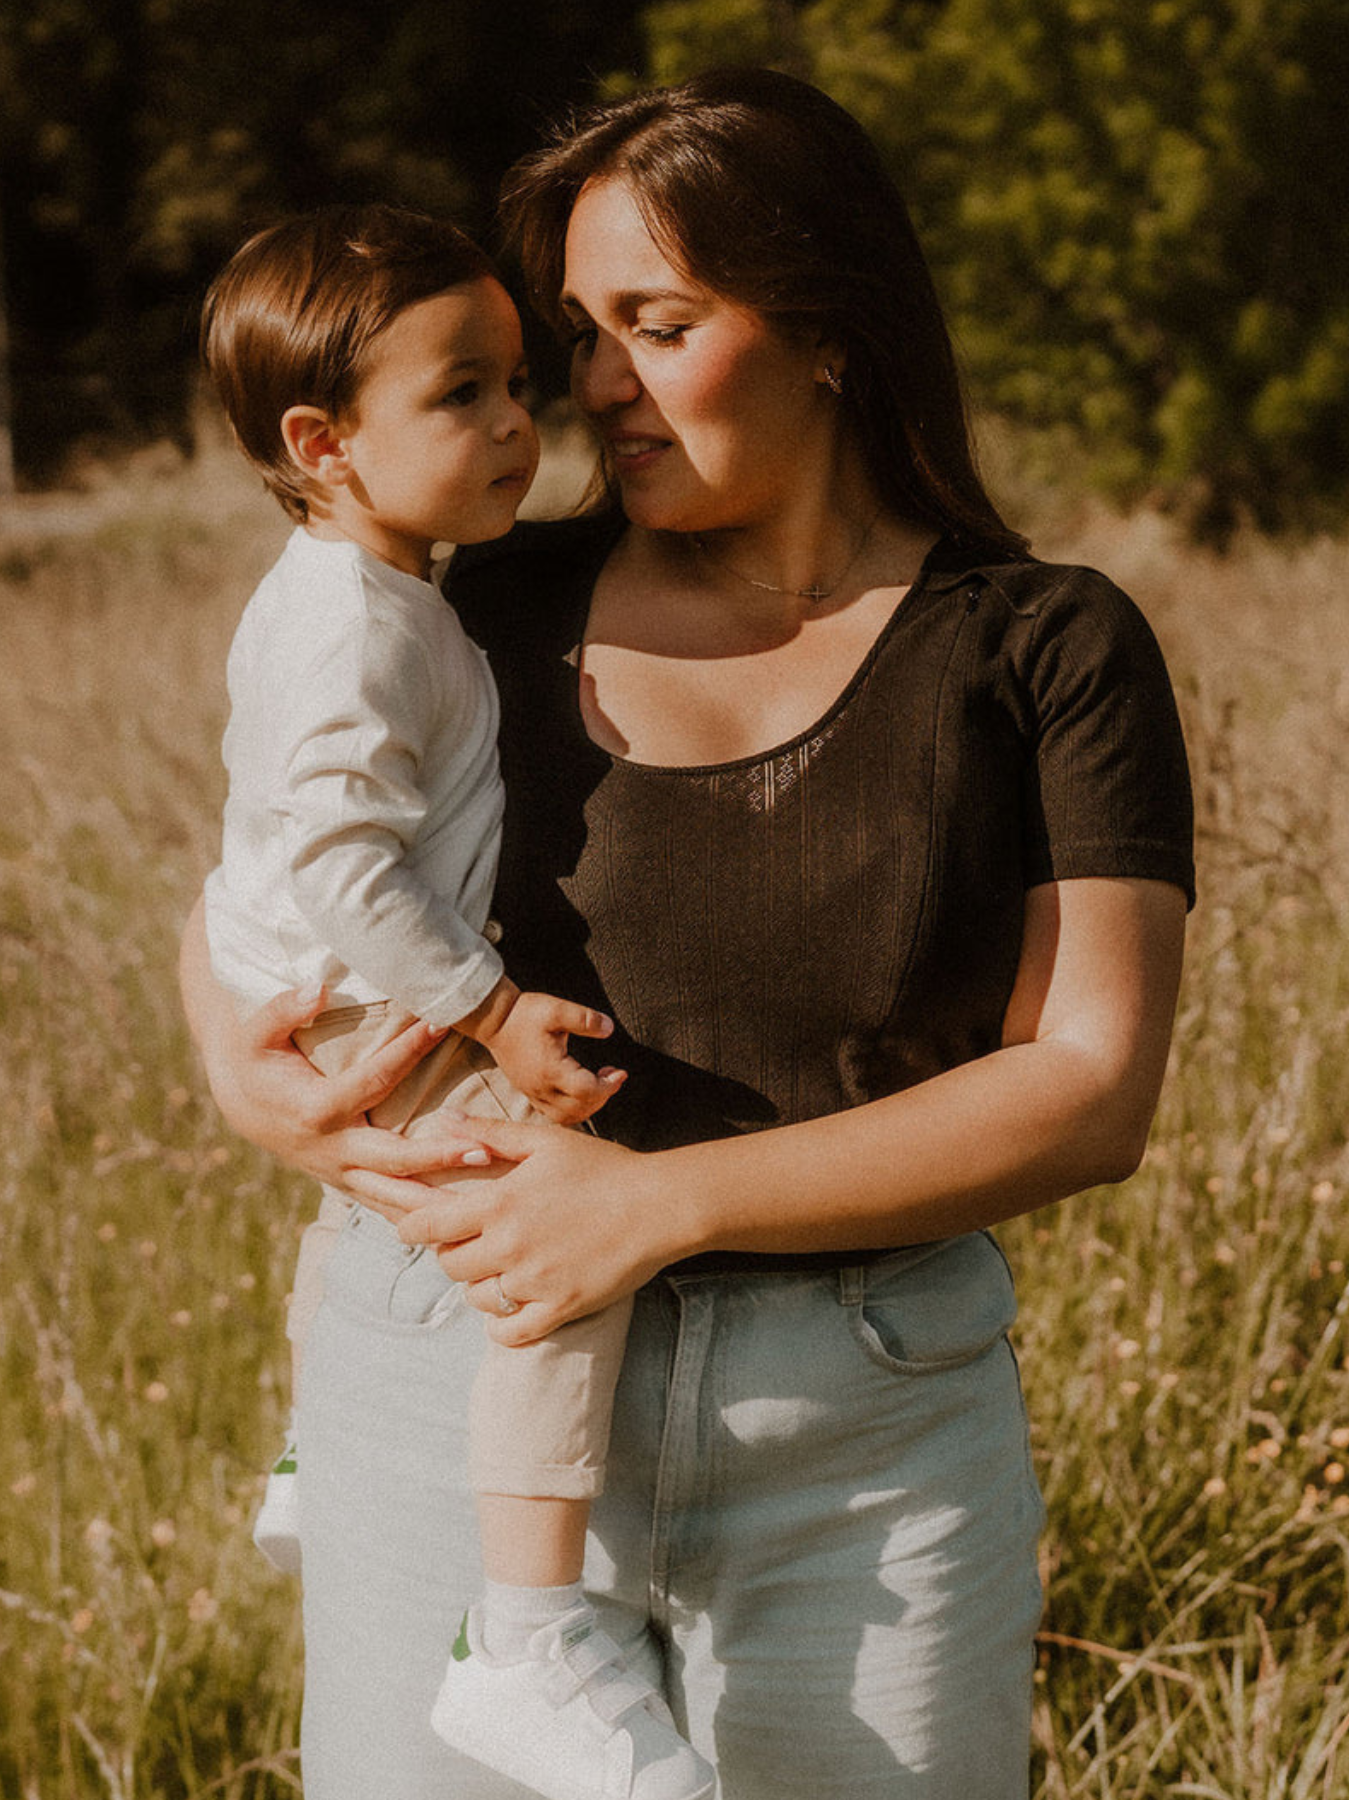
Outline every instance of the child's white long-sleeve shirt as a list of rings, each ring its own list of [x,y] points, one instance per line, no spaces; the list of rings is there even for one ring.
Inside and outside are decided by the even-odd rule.
[[[206,882],[206,922],[216,976],[250,1004],[312,979],[327,983],[329,1006],[390,998],[435,1025],[449,1025],[482,1004],[502,974],[501,960],[484,936],[496,872],[504,798],[495,751],[499,705],[487,663],[435,586],[394,569],[353,543],[320,540],[298,528],[244,611],[227,662],[231,713],[222,748],[230,779],[220,864]]]

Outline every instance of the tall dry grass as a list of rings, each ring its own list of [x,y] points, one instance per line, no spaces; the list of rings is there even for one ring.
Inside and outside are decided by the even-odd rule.
[[[231,457],[216,452],[191,465],[149,458],[70,510],[37,503],[0,517],[0,772],[0,1359],[0,1796],[5,1800],[281,1795],[296,1791],[300,1671],[295,1592],[255,1556],[246,1528],[285,1410],[282,1309],[309,1188],[224,1132],[204,1091],[178,1012],[172,969],[179,926],[215,853],[224,650],[240,605],[286,529]],[[1050,1519],[1044,1550],[1048,1600],[1037,1685],[1037,1788],[1049,1800],[1184,1795],[1309,1800],[1349,1794],[1349,1232],[1344,1131],[1349,1000],[1345,771],[1349,750],[1349,544],[1242,545],[1225,561],[1185,549],[1150,515],[1129,520],[1020,495],[1041,517],[1040,549],[1102,565],[1136,593],[1168,647],[1187,718],[1200,804],[1202,882],[1170,1080],[1145,1168],[1133,1181],[1014,1225],[1004,1235],[1022,1283],[1019,1343]]]

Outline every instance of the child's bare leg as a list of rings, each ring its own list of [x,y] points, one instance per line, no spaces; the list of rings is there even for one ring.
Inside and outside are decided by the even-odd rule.
[[[589,1499],[526,1498],[495,1494],[479,1494],[477,1502],[484,1571],[489,1580],[506,1585],[543,1588],[568,1585],[581,1580],[590,1507]]]
[[[534,1635],[579,1607],[588,1608],[581,1580],[590,1503],[588,1499],[531,1498],[479,1493],[477,1506],[486,1583],[481,1606],[483,1647],[489,1655],[505,1663],[528,1657]]]

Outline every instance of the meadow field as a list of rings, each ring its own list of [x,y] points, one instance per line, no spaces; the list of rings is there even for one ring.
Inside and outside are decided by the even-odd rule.
[[[158,452],[94,483],[84,497],[0,504],[0,1734],[0,1800],[268,1800],[297,1792],[300,1661],[296,1588],[257,1557],[247,1531],[286,1407],[283,1305],[312,1187],[229,1134],[212,1108],[179,1013],[174,974],[177,933],[216,850],[225,649],[239,607],[286,533],[281,516],[223,447],[188,462]],[[1048,1597],[1037,1678],[1035,1790],[1045,1800],[1269,1800],[1349,1797],[1349,1153],[1349,541],[1283,546],[1245,538],[1224,559],[1186,547],[1158,514],[1126,518],[1018,484],[1006,445],[995,466],[1042,553],[1100,565],[1138,597],[1169,652],[1187,722],[1199,805],[1201,880],[1170,1077],[1144,1168],[1127,1186],[1090,1193],[1001,1233],[1021,1283],[1020,1353],[1049,1518],[1043,1554]]]

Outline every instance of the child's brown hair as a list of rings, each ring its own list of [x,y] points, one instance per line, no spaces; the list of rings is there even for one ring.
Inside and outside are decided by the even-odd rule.
[[[294,405],[312,405],[339,419],[353,407],[373,340],[404,310],[422,300],[496,272],[489,257],[451,223],[401,208],[374,203],[324,208],[283,221],[257,233],[237,251],[209,289],[202,309],[201,340],[202,357],[240,447],[289,515],[302,523],[308,515],[307,483],[290,458],[281,432],[282,415]]]

